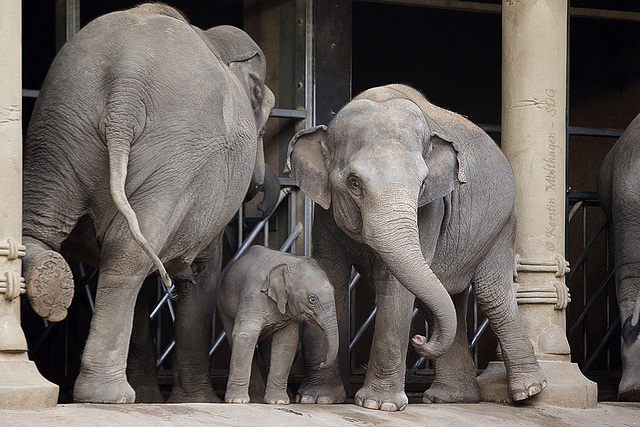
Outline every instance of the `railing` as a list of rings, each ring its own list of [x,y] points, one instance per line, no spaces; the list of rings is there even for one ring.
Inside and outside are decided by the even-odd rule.
[[[585,375],[598,383],[600,388],[615,387],[620,377],[620,358],[619,354],[620,332],[620,323],[615,291],[613,254],[610,238],[610,225],[600,207],[597,194],[593,193],[570,191],[569,196],[570,209],[567,219],[567,257],[571,265],[571,271],[567,276],[567,283],[572,295],[572,302],[567,309],[567,335],[572,351],[572,360],[578,364]]]

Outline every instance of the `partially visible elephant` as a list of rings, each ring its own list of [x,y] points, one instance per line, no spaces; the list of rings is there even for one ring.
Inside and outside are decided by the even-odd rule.
[[[318,326],[323,332],[320,342],[327,352],[321,367],[332,365],[336,359],[339,343],[334,294],[334,290],[325,273],[314,259],[294,255],[255,245],[250,248],[223,273],[217,292],[218,310],[232,349],[229,375],[225,398],[228,403],[249,403],[249,379],[254,351],[259,338],[272,336],[270,364],[264,400],[267,404],[288,404],[287,384],[290,369],[297,351],[300,327],[303,322],[310,322]]]
[[[612,232],[614,253],[616,290],[622,328],[621,339],[622,375],[618,390],[618,400],[633,401],[640,401],[640,114],[631,123],[606,156],[600,170],[598,185],[598,191],[601,205],[612,224]]]
[[[465,291],[472,282],[475,299],[488,317],[500,342],[508,374],[509,389],[512,400],[521,400],[540,392],[546,385],[545,377],[537,363],[518,310],[513,289],[514,247],[516,219],[515,188],[512,170],[497,145],[479,128],[461,116],[430,104],[419,92],[407,86],[395,84],[366,90],[341,109],[328,127],[321,126],[298,132],[290,142],[288,167],[292,177],[304,192],[324,209],[317,209],[313,229],[313,255],[327,273],[336,290],[336,301],[345,303],[352,266],[374,281],[377,304],[376,326],[364,385],[355,396],[356,405],[389,411],[402,410],[407,403],[404,385],[406,351],[415,295],[432,312],[431,339],[416,335],[411,342],[421,355],[435,359],[436,379],[424,395],[424,402],[474,402],[480,399],[475,367],[467,348]],[[337,369],[317,370],[318,361],[324,360],[324,349],[316,347],[317,331],[307,328],[303,339],[308,375],[297,396],[300,402],[339,402],[346,396]]]
[[[136,296],[146,276],[157,270],[168,287],[171,283],[170,275],[182,278],[177,284],[175,381],[170,401],[210,401],[216,399],[208,378],[211,317],[214,301],[214,284],[220,270],[222,233],[249,191],[264,184],[263,129],[275,99],[264,83],[266,71],[264,54],[245,32],[227,25],[204,31],[190,25],[179,12],[163,4],[145,4],[129,10],[111,13],[94,20],[64,45],[52,64],[39,94],[24,145],[23,241],[28,250],[22,266],[32,307],[41,315],[55,321],[64,317],[73,289],[71,273],[60,253],[61,245],[82,217],[86,233],[93,234],[99,250],[99,275],[94,314],[73,396],[77,402],[132,403],[136,397],[124,374]]]

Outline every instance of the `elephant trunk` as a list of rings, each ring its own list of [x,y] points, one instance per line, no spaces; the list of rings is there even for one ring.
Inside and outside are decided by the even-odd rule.
[[[319,365],[320,368],[331,366],[335,361],[337,357],[339,346],[339,337],[336,313],[335,304],[332,304],[331,308],[325,311],[322,315],[318,317],[317,323],[324,332],[327,340],[327,349],[326,360]]]
[[[440,281],[435,275],[422,254],[417,223],[417,197],[415,202],[404,202],[397,199],[382,204],[388,208],[366,215],[363,208],[363,238],[366,244],[370,246],[400,283],[430,309],[434,317],[431,339],[427,342],[425,338],[419,335],[413,337],[412,343],[420,355],[427,358],[435,358],[441,356],[453,343],[456,333],[456,317],[455,308],[450,296]]]

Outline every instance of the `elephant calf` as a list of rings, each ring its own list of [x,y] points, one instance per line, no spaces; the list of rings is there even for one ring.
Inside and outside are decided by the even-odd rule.
[[[232,350],[230,369],[225,399],[229,403],[249,403],[248,389],[252,358],[257,341],[262,336],[273,334],[271,352],[271,362],[264,399],[265,403],[278,404],[289,404],[289,398],[286,391],[288,375],[296,353],[301,323],[305,321],[314,323],[324,331],[326,338],[325,346],[327,356],[323,365],[328,366],[334,363],[338,349],[338,334],[334,290],[326,275],[315,260],[269,249],[261,246],[253,246],[226,271],[219,284],[217,304]]]
[[[598,190],[602,207],[612,224],[616,277],[616,290],[622,328],[621,346],[622,366],[622,376],[618,391],[619,400],[632,401],[640,401],[640,227],[640,114],[632,122],[610,151],[603,162],[600,172]]]

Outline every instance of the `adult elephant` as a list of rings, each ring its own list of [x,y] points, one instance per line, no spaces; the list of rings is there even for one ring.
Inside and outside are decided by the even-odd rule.
[[[598,185],[598,191],[601,205],[612,224],[612,232],[614,253],[616,290],[622,328],[621,340],[622,374],[618,390],[618,400],[640,401],[640,219],[640,114],[631,123],[606,156],[600,170]]]
[[[89,218],[82,228],[96,239],[99,258],[99,275],[95,311],[74,390],[74,399],[79,402],[132,403],[136,397],[124,374],[136,296],[146,276],[157,270],[168,288],[171,284],[170,275],[180,277],[177,293],[176,352],[179,362],[174,367],[177,377],[171,400],[206,401],[216,399],[208,379],[211,312],[214,302],[213,285],[220,268],[221,233],[248,193],[264,182],[262,132],[275,98],[264,82],[266,70],[264,54],[245,32],[227,25],[204,31],[190,25],[179,12],[162,4],[145,4],[129,10],[108,14],[91,22],[63,47],[51,65],[37,101],[25,141],[23,215],[23,241],[28,250],[23,265],[30,299],[37,312],[53,321],[64,318],[73,286],[70,270],[59,252],[62,244],[81,218]]]
[[[344,107],[326,128],[322,126],[299,132],[289,145],[290,172],[302,190],[325,210],[317,209],[313,231],[313,255],[327,272],[336,289],[336,303],[345,303],[352,264],[362,274],[373,278],[377,301],[376,324],[365,383],[355,396],[356,403],[365,407],[392,411],[403,409],[407,403],[404,387],[405,364],[414,295],[433,313],[431,340],[416,335],[411,342],[421,355],[435,359],[436,374],[433,384],[424,394],[424,402],[474,402],[480,397],[475,368],[468,350],[466,331],[465,291],[471,281],[476,300],[488,317],[501,345],[509,379],[509,389],[513,400],[522,400],[541,391],[546,384],[523,326],[513,292],[514,242],[516,219],[514,178],[508,162],[497,146],[483,131],[461,116],[432,105],[418,91],[403,85],[391,85],[366,90]],[[309,330],[304,338],[308,375],[297,396],[300,402],[334,402],[343,400],[345,395],[337,370],[319,370],[316,365],[325,358],[317,331]]]

